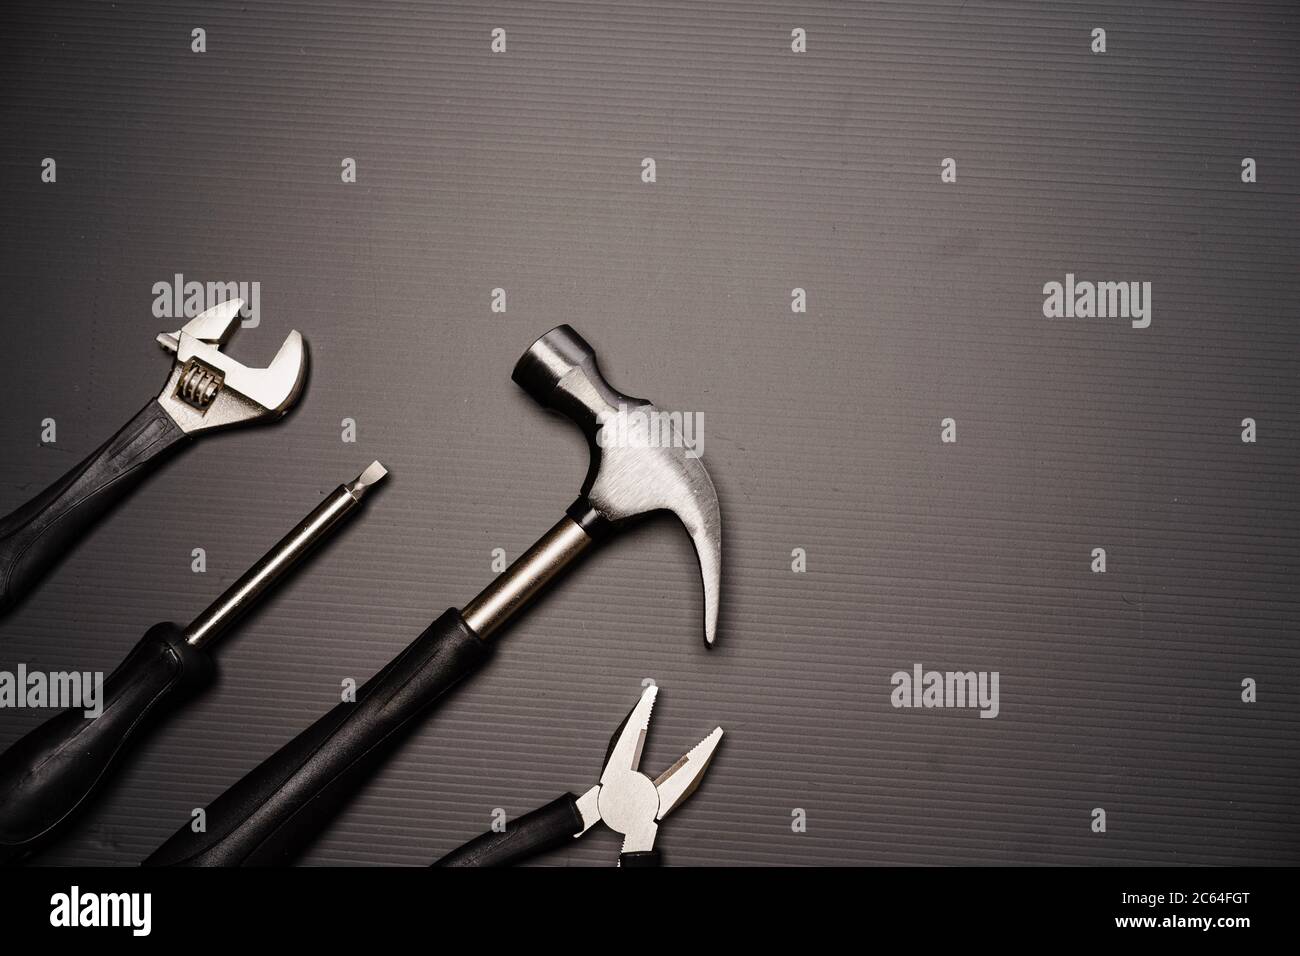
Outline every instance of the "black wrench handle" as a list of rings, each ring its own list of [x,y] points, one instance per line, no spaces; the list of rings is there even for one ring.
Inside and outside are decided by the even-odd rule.
[[[198,834],[187,824],[143,862],[147,865],[276,865],[288,863],[335,814],[395,744],[415,726],[417,718],[463,678],[485,663],[490,653],[488,645],[467,626],[459,610],[449,609],[393,660],[358,690],[356,702],[341,703],[263,762],[206,807],[206,831]]]
[[[152,399],[138,414],[102,446],[26,504],[0,520],[0,615],[7,611],[31,589],[42,575],[99,519],[133,489],[188,437],[156,399]]]

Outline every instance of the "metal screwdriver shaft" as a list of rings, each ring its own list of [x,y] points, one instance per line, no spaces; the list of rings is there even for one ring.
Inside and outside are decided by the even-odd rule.
[[[370,488],[386,477],[387,469],[376,460],[351,482],[341,485],[193,621],[185,630],[185,641],[195,648],[204,647],[226,630],[267,590],[273,585],[331,531],[334,526],[357,506]]]
[[[61,833],[77,811],[84,809],[122,756],[181,702],[194,696],[208,684],[215,668],[207,645],[230,628],[258,597],[276,584],[357,507],[370,488],[387,476],[387,470],[376,460],[355,479],[331,492],[311,513],[185,629],[166,621],[149,629],[124,660],[103,682],[99,714],[93,717],[78,709],[63,711],[0,753],[0,865],[25,857]]]

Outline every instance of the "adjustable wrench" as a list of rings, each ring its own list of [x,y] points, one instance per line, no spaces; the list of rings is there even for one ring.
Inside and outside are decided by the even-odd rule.
[[[243,300],[233,299],[206,310],[175,332],[159,334],[158,343],[176,356],[164,390],[108,441],[29,502],[0,519],[0,614],[7,612],[70,547],[84,533],[163,461],[196,434],[260,420],[280,419],[299,398],[309,365],[302,337],[296,330],[289,333],[269,368],[247,368],[220,351],[233,329]]]

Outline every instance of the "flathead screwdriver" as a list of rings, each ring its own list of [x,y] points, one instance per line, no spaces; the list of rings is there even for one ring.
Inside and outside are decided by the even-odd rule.
[[[24,736],[0,756],[0,864],[21,859],[54,838],[91,799],[121,757],[165,712],[202,689],[210,681],[215,667],[207,649],[261,596],[277,583],[359,506],[368,491],[387,476],[387,469],[376,460],[355,479],[335,489],[305,518],[184,629],[169,621],[151,627],[122,663],[104,680],[98,716],[90,718],[80,709],[66,710]]]

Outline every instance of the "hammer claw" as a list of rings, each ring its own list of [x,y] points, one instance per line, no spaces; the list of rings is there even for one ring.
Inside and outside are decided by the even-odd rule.
[[[711,647],[715,643],[719,613],[721,573],[720,525],[716,523],[717,512],[714,510],[715,526],[712,531],[706,528],[690,532],[700,566],[704,593],[704,635],[706,644]]]
[[[721,535],[720,512],[716,491],[707,473],[697,460],[693,460],[697,467],[691,478],[691,491],[680,498],[678,503],[669,508],[683,524],[690,536],[697,555],[704,593],[704,634],[706,645],[713,646],[716,637],[719,609],[721,574]]]

